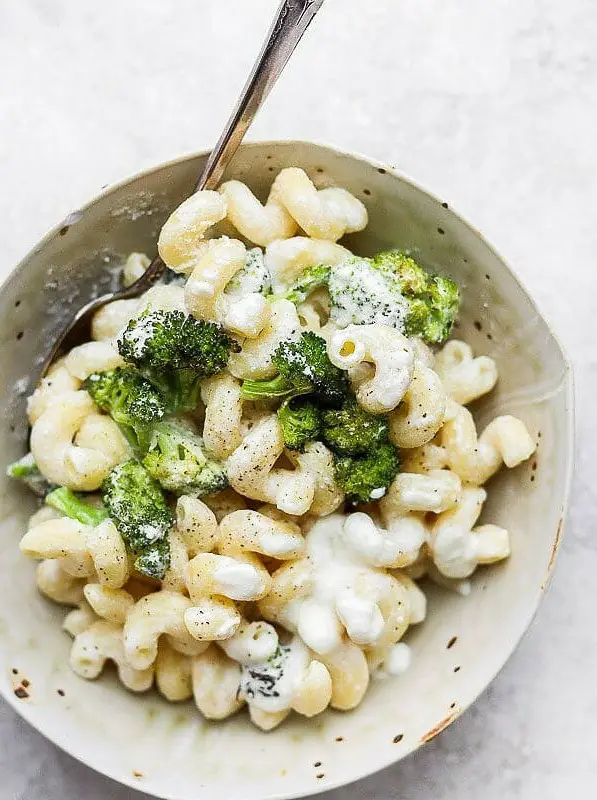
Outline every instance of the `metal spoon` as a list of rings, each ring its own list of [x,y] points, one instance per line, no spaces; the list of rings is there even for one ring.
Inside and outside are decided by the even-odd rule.
[[[195,191],[214,188],[218,185],[227,166],[241,142],[246,132],[314,16],[325,0],[282,0],[260,52],[234,109],[195,186]],[[143,276],[127,288],[98,297],[81,307],[58,338],[43,365],[42,376],[57,357],[81,342],[89,340],[93,314],[104,305],[115,300],[135,297],[143,293],[162,277],[166,266],[157,254]]]

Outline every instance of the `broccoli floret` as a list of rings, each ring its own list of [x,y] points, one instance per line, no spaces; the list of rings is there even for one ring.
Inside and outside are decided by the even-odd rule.
[[[398,280],[402,292],[407,295],[418,295],[426,290],[428,278],[428,273],[413,259],[401,251],[396,250],[378,252],[372,259],[372,265]]]
[[[108,517],[108,512],[105,507],[101,506],[93,505],[67,487],[59,487],[48,494],[45,499],[45,503],[61,512],[65,515],[76,520],[85,525],[96,526]]]
[[[118,343],[118,349],[124,360],[133,365],[168,398],[170,410],[193,410],[197,406],[201,378],[216,374],[226,367],[230,351],[239,349],[237,343],[228,337],[220,326],[214,323],[196,319],[179,311],[149,310],[138,318],[130,321]]]
[[[251,293],[260,293],[266,295],[271,292],[271,277],[268,269],[265,263],[263,251],[260,248],[257,247],[247,250],[245,264],[242,269],[238,271],[226,286],[225,290],[226,294],[236,297],[243,297]]]
[[[300,392],[293,392],[293,386],[284,378],[279,374],[275,378],[264,380],[255,380],[245,379],[241,387],[241,395],[243,399],[254,401],[265,401],[286,398],[295,394],[300,394]]]
[[[159,580],[163,579],[170,565],[170,548],[168,539],[161,539],[148,546],[137,557],[134,564],[136,570],[140,573],[154,579]]]
[[[311,331],[302,332],[298,341],[287,340],[279,345],[274,354],[272,360],[279,373],[274,379],[260,381],[244,380],[241,391],[243,398],[251,400],[267,400],[279,398],[288,398],[304,394],[313,394],[320,402],[330,405],[339,405],[347,394],[348,388],[348,381],[346,373],[332,364],[327,354],[327,347],[324,339]]]
[[[42,498],[55,487],[55,484],[50,483],[39,470],[35,462],[32,454],[28,453],[20,459],[7,466],[6,471],[6,476],[22,481],[32,492]]]
[[[377,322],[392,326],[409,335],[419,335],[427,341],[433,343],[441,343],[447,338],[458,313],[459,303],[459,292],[457,284],[450,279],[428,273],[409,256],[398,250],[380,252],[373,259],[351,257],[332,269],[329,282],[331,302],[331,317],[341,328],[351,324],[372,324]]]
[[[106,372],[94,373],[87,378],[83,385],[100,408],[108,413],[118,424],[130,443],[142,450],[146,450],[148,445],[151,425],[161,419],[167,411],[167,402],[164,394],[149,381],[131,368],[117,368]]]
[[[321,440],[339,455],[348,456],[363,455],[374,449],[380,444],[388,440],[388,425],[386,416],[371,414],[360,407],[355,398],[348,398],[339,410],[327,410],[323,412],[322,421]]]
[[[448,338],[459,312],[460,296],[458,285],[450,279],[443,276],[432,276],[427,292],[429,308],[427,318],[422,326],[417,329],[413,322],[408,333],[421,335],[428,342],[441,344]]]
[[[321,409],[307,397],[296,397],[285,401],[277,411],[278,418],[281,425],[284,441],[289,448],[302,452],[307,443],[318,438],[321,427]]]
[[[442,343],[447,339],[458,314],[460,298],[458,285],[449,278],[428,273],[413,259],[399,250],[391,250],[378,253],[373,260],[373,265],[397,280],[401,291],[409,303],[409,311],[405,323],[405,332],[410,335],[419,335],[430,343]]]
[[[342,402],[348,391],[348,380],[346,372],[332,364],[327,353],[327,345],[325,339],[310,331],[304,331],[297,342],[291,341],[282,342],[278,347],[272,359],[282,378],[295,385],[298,390],[294,394],[314,393],[321,400],[332,404]]]
[[[311,267],[305,270],[300,276],[297,282],[283,293],[273,296],[273,300],[286,299],[296,304],[303,302],[313,292],[319,288],[328,284],[331,271],[331,266],[320,264]]]
[[[398,450],[391,443],[382,443],[365,455],[361,456],[343,456],[335,455],[334,464],[337,483],[344,491],[348,500],[353,503],[365,503],[378,499],[384,495],[387,487],[398,473],[400,465]]]
[[[173,515],[168,506],[163,492],[159,484],[137,460],[130,460],[117,466],[105,479],[102,488],[103,500],[111,518],[130,551],[137,556],[134,566],[138,571],[153,577],[162,578],[169,564],[169,550],[166,536],[173,523]],[[154,556],[157,544],[161,542],[159,551],[162,555],[159,561],[160,575],[144,571],[148,569],[147,560],[154,567],[158,561]],[[142,558],[147,552],[147,559]]]
[[[142,462],[151,476],[160,483],[162,487],[179,495],[188,494],[198,497],[220,491],[229,485],[223,465],[206,455],[203,439],[179,421],[174,419],[169,419],[159,423],[154,427],[148,451]]]

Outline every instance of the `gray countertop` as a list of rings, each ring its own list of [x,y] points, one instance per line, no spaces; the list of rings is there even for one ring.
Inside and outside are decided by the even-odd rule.
[[[594,349],[597,234],[597,161],[595,154],[597,83],[597,12],[593,0],[495,0],[491,4],[470,0],[328,0],[251,132],[253,138],[314,138],[366,153],[395,165],[450,202],[494,242],[526,283],[568,350],[576,370],[579,445],[577,477],[572,509],[552,586],[529,634],[503,672],[472,710],[424,749],[402,763],[329,796],[340,799],[461,800],[557,800],[594,795],[597,778],[597,650],[596,531],[597,514],[594,394],[597,389],[597,360]],[[177,0],[104,0],[100,3],[59,0],[0,0],[0,217],[3,229],[0,280],[46,230],[106,185],[169,158],[208,146],[214,141],[243,80],[278,0]],[[145,797],[113,784],[59,751],[0,702],[0,800],[95,800]]]

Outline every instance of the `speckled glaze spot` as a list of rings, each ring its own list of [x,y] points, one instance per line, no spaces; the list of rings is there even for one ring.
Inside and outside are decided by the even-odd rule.
[[[457,711],[453,711],[453,712],[440,721],[440,722],[426,733],[420,740],[422,744],[429,742],[430,740],[434,738],[446,728],[447,728],[457,715]]]

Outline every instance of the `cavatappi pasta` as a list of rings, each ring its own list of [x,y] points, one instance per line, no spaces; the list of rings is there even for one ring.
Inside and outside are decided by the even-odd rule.
[[[488,521],[478,524],[487,494],[484,484],[500,467],[515,467],[531,455],[535,446],[522,420],[500,415],[479,431],[467,405],[492,390],[498,378],[496,363],[457,339],[445,342],[458,305],[453,282],[426,274],[403,253],[362,259],[337,243],[345,234],[365,228],[368,210],[342,187],[318,190],[303,169],[289,167],[279,173],[264,204],[241,181],[226,181],[218,191],[200,191],[181,204],[163,226],[157,247],[176,279],[134,300],[117,301],[96,312],[90,342],[79,345],[54,365],[28,400],[32,447],[27,469],[36,469],[53,489],[20,542],[22,553],[37,560],[36,585],[47,598],[68,608],[63,629],[73,637],[70,665],[81,678],[96,679],[111,661],[126,689],[142,693],[154,686],[171,703],[192,699],[206,719],[222,720],[246,706],[252,723],[268,732],[293,712],[310,718],[330,707],[347,711],[362,702],[371,678],[402,673],[411,659],[404,635],[426,619],[426,596],[417,582],[424,576],[465,594],[475,569],[509,557],[511,532]],[[213,336],[226,334],[226,358],[181,399],[164,401],[165,384],[148,377],[143,360],[152,333],[143,322],[158,312],[210,324]],[[153,492],[134,520],[121,523],[122,504],[115,503],[114,474],[134,462]],[[124,285],[134,282],[150,264],[146,255],[132,252],[123,268]],[[115,402],[101,376],[115,380],[137,369]],[[211,238],[211,228],[226,219],[239,238]],[[177,463],[164,462],[170,434],[177,437]],[[145,519],[153,497],[160,507],[161,527]],[[203,484],[188,476],[200,464]],[[347,291],[353,276],[358,277],[358,290]],[[176,380],[189,370],[181,361]],[[130,349],[121,347],[127,330]]]

